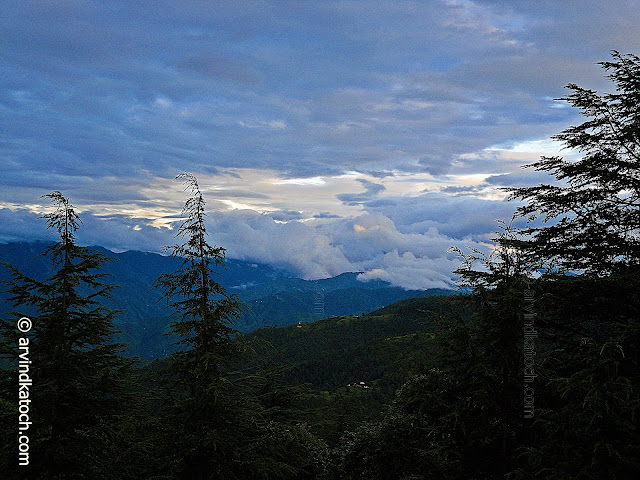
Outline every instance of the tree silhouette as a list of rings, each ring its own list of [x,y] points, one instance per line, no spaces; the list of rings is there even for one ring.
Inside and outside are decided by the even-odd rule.
[[[509,189],[513,198],[527,201],[517,212],[530,219],[541,218],[547,225],[523,228],[519,246],[529,255],[549,267],[536,286],[544,292],[538,303],[538,322],[548,341],[540,374],[541,379],[534,426],[535,444],[523,449],[521,467],[514,472],[515,478],[636,478],[640,473],[637,457],[640,450],[638,386],[640,382],[639,347],[640,275],[640,57],[612,52],[613,61],[600,63],[615,86],[615,93],[601,94],[569,83],[571,91],[564,99],[589,119],[583,123],[569,128],[553,137],[583,155],[574,162],[558,157],[542,157],[539,162],[526,166],[550,173],[559,183]]]
[[[524,200],[528,203],[517,210],[520,215],[531,218],[540,218],[546,222],[553,220],[554,224],[528,228],[525,233],[531,236],[530,250],[567,268],[594,273],[608,273],[640,265],[640,58],[634,55],[622,55],[618,52],[612,52],[613,61],[600,63],[615,86],[616,93],[601,94],[572,84],[567,85],[573,91],[563,99],[589,119],[580,125],[568,128],[552,138],[583,154],[579,160],[571,161],[558,156],[546,157],[525,167],[547,172],[566,185],[550,184],[519,188],[510,188],[510,198]]]
[[[176,177],[183,180],[191,195],[185,203],[182,214],[186,217],[175,235],[183,241],[165,249],[173,256],[182,259],[181,268],[175,272],[161,275],[154,285],[162,291],[168,306],[176,311],[178,318],[171,326],[170,333],[178,337],[177,343],[184,347],[168,359],[167,371],[169,403],[167,407],[167,449],[164,453],[171,473],[181,478],[207,479],[212,477],[234,478],[234,467],[241,430],[239,423],[244,411],[242,394],[233,386],[233,378],[224,369],[241,356],[242,346],[233,336],[237,333],[232,322],[242,313],[242,304],[236,295],[230,295],[214,278],[213,266],[224,266],[225,250],[221,247],[211,246],[207,240],[205,203],[196,178],[187,172]]]
[[[75,235],[81,221],[73,206],[59,191],[44,196],[53,202],[56,211],[44,215],[47,228],[55,232],[59,241],[46,249],[44,255],[52,260],[54,274],[43,281],[30,278],[7,264],[11,277],[7,287],[12,305],[34,312],[30,354],[30,371],[33,382],[31,405],[32,427],[29,432],[32,455],[29,468],[14,470],[9,466],[5,473],[13,472],[17,476],[27,474],[30,479],[54,479],[71,477],[105,479],[123,478],[126,466],[112,464],[118,441],[115,425],[121,415],[126,414],[132,360],[119,356],[125,345],[113,343],[115,313],[100,305],[114,286],[104,283],[105,275],[97,271],[109,259],[100,253],[77,245]],[[2,354],[15,356],[16,321],[2,320],[0,338],[4,339]],[[3,449],[9,454],[15,452],[15,445]],[[6,441],[13,445],[15,435],[8,435]],[[18,319],[24,313],[12,312]]]
[[[196,179],[192,174],[184,173],[176,177],[185,181],[186,188],[191,190],[191,196],[185,203],[182,214],[186,217],[176,233],[176,237],[183,239],[182,243],[164,248],[174,257],[182,259],[182,267],[174,273],[160,275],[154,285],[161,290],[169,306],[177,312],[179,319],[171,325],[171,333],[179,337],[178,343],[187,347],[173,356],[173,360],[183,373],[192,393],[204,383],[214,379],[222,365],[228,365],[239,353],[232,339],[237,332],[232,323],[243,312],[243,306],[237,295],[228,293],[224,287],[215,281],[213,267],[224,267],[225,248],[210,245],[207,240],[205,202]]]

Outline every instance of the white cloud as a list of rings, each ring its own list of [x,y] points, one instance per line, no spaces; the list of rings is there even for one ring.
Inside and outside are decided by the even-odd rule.
[[[0,92],[0,179],[0,200],[5,238],[28,238],[31,227],[35,238],[41,225],[31,215],[45,208],[38,196],[61,189],[86,216],[85,240],[117,248],[156,249],[169,242],[186,194],[170,178],[185,170],[198,175],[208,202],[214,236],[235,255],[285,265],[310,278],[364,269],[366,278],[385,278],[404,286],[440,284],[450,278],[451,260],[444,252],[450,244],[487,242],[496,218],[508,219],[516,206],[503,202],[499,186],[544,182],[545,178],[519,167],[556,152],[556,145],[545,139],[582,119],[575,111],[552,99],[562,96],[569,81],[600,90],[611,88],[596,62],[609,59],[610,49],[640,53],[640,5],[636,2],[528,0],[433,0],[422,2],[265,2],[186,2],[125,2],[116,10],[97,2],[28,2],[5,0],[0,24],[7,47],[0,50],[3,86]]]

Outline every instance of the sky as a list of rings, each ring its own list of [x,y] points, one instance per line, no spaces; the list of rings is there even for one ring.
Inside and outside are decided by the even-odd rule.
[[[4,0],[0,17],[0,242],[50,238],[40,216],[51,208],[41,196],[57,189],[70,199],[83,219],[78,241],[122,251],[129,249],[156,251],[175,242],[174,236],[187,193],[175,176],[185,170],[197,176],[207,203],[210,242],[227,248],[227,256],[280,266],[303,278],[317,279],[357,270],[362,280],[381,279],[406,288],[451,287],[460,259],[446,250],[452,246],[489,249],[499,220],[509,221],[517,206],[501,188],[552,182],[552,177],[521,167],[546,155],[577,155],[549,138],[584,119],[561,99],[569,82],[604,93],[611,87],[598,62],[609,60],[611,51],[640,54],[640,1],[475,0],[389,1],[217,1]]]

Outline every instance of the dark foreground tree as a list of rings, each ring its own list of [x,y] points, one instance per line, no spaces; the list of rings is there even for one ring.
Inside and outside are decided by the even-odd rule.
[[[601,95],[572,84],[566,100],[590,119],[553,137],[584,155],[576,161],[547,156],[531,166],[554,176],[558,183],[511,189],[511,198],[527,202],[517,213],[528,219],[543,219],[542,225],[519,230],[509,229],[497,239],[494,255],[487,257],[478,252],[463,256],[465,261],[457,272],[473,291],[469,298],[476,314],[471,320],[452,316],[443,320],[436,336],[441,345],[439,366],[413,378],[400,390],[384,421],[363,427],[345,439],[342,478],[481,478],[596,479],[630,479],[640,477],[640,293],[640,58],[613,52],[613,61],[602,63],[615,85],[616,93]]]
[[[191,194],[183,209],[184,220],[176,233],[183,242],[168,248],[171,255],[182,259],[182,266],[177,272],[160,276],[156,283],[179,319],[171,325],[171,333],[179,337],[178,343],[185,348],[168,358],[164,377],[166,389],[164,415],[165,434],[164,449],[159,454],[164,461],[164,471],[170,478],[189,479],[242,479],[249,478],[276,479],[315,478],[323,468],[324,444],[286,415],[291,399],[287,389],[283,388],[264,371],[236,371],[237,364],[249,351],[232,324],[244,310],[238,296],[229,293],[215,280],[213,267],[224,267],[225,248],[210,245],[207,240],[205,202],[196,179],[193,175],[185,173],[177,177],[184,180]]]
[[[195,176],[183,174],[178,177],[183,179],[192,192],[183,209],[184,220],[175,235],[184,241],[166,249],[172,256],[182,259],[182,267],[174,273],[161,275],[155,285],[161,290],[170,308],[176,311],[178,318],[171,326],[171,333],[180,339],[176,342],[184,348],[170,357],[167,364],[168,394],[171,399],[168,406],[168,448],[166,452],[168,473],[179,478],[207,479],[215,476],[233,478],[232,468],[237,454],[236,449],[240,444],[239,431],[236,424],[242,412],[242,398],[233,386],[233,378],[226,374],[225,368],[240,357],[242,345],[232,337],[236,333],[232,322],[242,313],[242,306],[237,296],[229,294],[214,278],[213,266],[224,266],[225,249],[208,244],[205,222],[205,203]]]
[[[30,334],[19,334],[29,338],[28,365],[21,364],[18,371],[28,374],[31,379],[29,414],[32,424],[24,433],[29,437],[29,467],[17,467],[17,411],[7,412],[12,418],[10,431],[2,438],[3,478],[56,479],[78,478],[95,479],[126,479],[129,465],[113,461],[121,451],[119,428],[121,418],[127,412],[132,361],[121,356],[124,346],[113,342],[115,313],[103,307],[100,302],[108,296],[113,286],[104,283],[104,275],[98,272],[108,257],[76,244],[75,234],[81,222],[73,207],[59,191],[45,196],[55,205],[55,212],[45,215],[47,227],[55,232],[59,241],[47,249],[44,255],[51,259],[55,273],[44,281],[32,279],[7,264],[12,279],[7,286],[11,302],[22,312],[12,312],[15,318],[0,322],[1,354],[14,366],[19,338],[15,320],[26,314],[34,322]],[[3,392],[11,392],[8,403],[15,405],[17,392],[17,370],[4,371]]]
[[[558,157],[544,157],[529,167],[552,174],[559,183],[511,189],[511,198],[528,202],[517,211],[530,219],[540,218],[548,224],[524,229],[520,246],[543,264],[560,268],[548,271],[537,284],[544,293],[538,304],[540,333],[548,339],[549,347],[541,366],[536,399],[535,443],[522,450],[522,466],[515,470],[515,478],[637,478],[640,474],[640,390],[640,369],[638,350],[640,337],[640,57],[613,52],[613,61],[600,63],[615,86],[615,93],[601,94],[570,84],[571,93],[564,99],[589,119],[578,126],[570,127],[554,137],[583,155],[574,162]]]
[[[572,92],[563,99],[589,119],[580,125],[571,127],[552,137],[584,155],[574,162],[557,156],[544,158],[526,167],[546,172],[565,184],[550,184],[510,189],[512,199],[524,200],[528,204],[518,209],[520,215],[532,218],[541,218],[554,224],[529,229],[525,232],[533,238],[529,249],[553,263],[575,270],[583,270],[589,273],[612,273],[628,267],[640,267],[640,57],[612,52],[613,61],[600,63],[615,86],[615,93],[602,94],[571,84],[567,85]]]

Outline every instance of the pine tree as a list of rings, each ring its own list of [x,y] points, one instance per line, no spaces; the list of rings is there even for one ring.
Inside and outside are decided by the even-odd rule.
[[[107,479],[124,478],[122,465],[113,465],[113,455],[117,453],[116,422],[126,413],[130,374],[133,361],[120,356],[125,346],[113,342],[115,312],[104,308],[100,302],[109,296],[113,285],[107,284],[99,269],[108,259],[102,254],[77,245],[75,235],[81,221],[74,208],[59,191],[44,196],[53,202],[55,211],[44,216],[48,228],[57,234],[59,241],[46,249],[45,256],[51,259],[55,273],[44,281],[30,278],[7,264],[11,277],[7,290],[14,306],[34,312],[30,346],[30,372],[33,383],[31,394],[30,463],[29,468],[9,466],[3,472],[18,476],[27,474],[29,479],[55,479],[78,478]],[[0,337],[4,339],[2,355],[15,357],[16,325],[15,319],[2,321]],[[14,437],[15,432],[11,432],[7,453],[15,453]],[[19,319],[24,313],[12,312]]]
[[[640,435],[638,386],[640,382],[636,349],[637,331],[638,292],[637,278],[617,275],[601,278],[586,276],[543,276],[537,283],[536,322],[542,342],[538,345],[535,390],[535,418],[531,426],[533,442],[522,446],[519,465],[513,473],[514,479],[527,478],[553,479],[557,478],[612,479],[636,478],[640,473]]]
[[[456,248],[451,249],[463,258],[463,263],[454,273],[459,275],[461,286],[472,289],[468,299],[475,312],[470,321],[466,322],[452,318],[442,320],[437,337],[439,341],[439,367],[458,382],[458,386],[469,397],[467,435],[466,460],[473,471],[500,478],[514,466],[516,448],[524,439],[524,390],[529,386],[524,384],[523,343],[528,294],[532,298],[535,287],[534,275],[538,264],[521,249],[518,231],[512,226],[513,220],[509,223],[499,222],[500,230],[494,239],[495,247],[488,256],[476,250],[468,254]]]
[[[184,349],[173,356],[173,361],[184,375],[188,375],[183,379],[189,386],[190,394],[195,394],[197,390],[210,381],[215,380],[222,366],[227,365],[237,358],[239,353],[237,349],[238,343],[232,340],[238,332],[233,323],[243,311],[243,306],[237,295],[228,293],[224,287],[215,281],[213,267],[224,267],[225,251],[223,247],[211,246],[207,240],[205,202],[195,177],[187,172],[176,177],[184,180],[192,195],[186,202],[183,209],[183,214],[186,218],[179,227],[176,237],[184,239],[183,243],[164,248],[173,256],[182,260],[181,269],[173,273],[161,275],[157,280],[155,286],[161,290],[170,308],[178,313],[179,320],[171,324],[171,334],[179,337],[178,344],[183,345]]]
[[[538,306],[541,331],[549,340],[550,351],[546,352],[539,378],[544,380],[536,407],[535,444],[523,450],[524,466],[514,471],[517,478],[636,478],[639,472],[640,435],[638,389],[640,374],[637,349],[640,344],[638,313],[640,305],[640,57],[612,52],[613,61],[600,63],[615,86],[615,93],[601,94],[569,83],[570,94],[563,98],[589,119],[583,123],[569,128],[553,137],[583,155],[573,162],[559,157],[545,157],[528,167],[547,172],[560,182],[510,189],[511,198],[527,201],[517,212],[529,219],[542,219],[546,224],[522,229],[519,245],[530,256],[547,266],[546,273],[537,284],[544,293]]]
[[[501,224],[501,230],[495,239],[496,247],[489,256],[477,250],[467,253],[457,248],[451,249],[464,259],[457,271],[461,285],[471,290],[470,294],[451,298],[451,310],[435,315],[437,327],[435,334],[437,348],[434,361],[414,374],[397,393],[387,413],[381,422],[362,425],[355,433],[344,436],[339,470],[340,478],[437,479],[470,479],[503,478],[516,464],[516,451],[526,435],[523,426],[523,324],[525,309],[525,292],[533,285],[532,272],[536,269],[515,245],[518,234],[510,224]]]
[[[243,345],[233,338],[237,332],[232,323],[242,312],[242,304],[236,295],[229,294],[214,278],[213,266],[224,266],[225,248],[210,245],[207,240],[205,202],[196,179],[192,174],[184,173],[176,177],[183,179],[191,194],[183,209],[184,220],[175,235],[184,241],[166,249],[172,256],[182,259],[182,267],[174,273],[160,275],[155,284],[162,292],[169,307],[176,312],[178,319],[171,326],[170,333],[180,338],[176,342],[184,348],[169,358],[166,374],[171,399],[167,410],[169,431],[166,454],[171,463],[167,466],[173,474],[182,478],[204,479],[213,478],[234,478],[234,471],[241,431],[242,416],[248,413],[243,408],[243,399],[233,384],[234,379],[227,372],[229,365],[241,357]]]
[[[613,51],[613,61],[601,63],[615,87],[616,93],[601,94],[574,84],[567,85],[572,92],[563,99],[589,119],[583,123],[566,129],[552,138],[584,155],[574,162],[558,156],[543,157],[537,162],[525,167],[547,172],[566,184],[543,184],[536,186],[508,189],[512,198],[528,202],[517,210],[520,215],[531,218],[540,218],[546,222],[553,220],[554,224],[528,228],[525,233],[532,239],[528,248],[539,256],[570,269],[596,273],[609,273],[630,267],[640,267],[640,58],[634,55],[623,55]]]
[[[237,366],[250,350],[233,325],[233,321],[244,311],[238,296],[230,294],[215,280],[213,267],[224,267],[225,248],[210,245],[207,240],[205,202],[196,178],[186,172],[177,177],[183,179],[191,194],[183,209],[184,219],[176,235],[184,241],[169,248],[171,255],[182,259],[182,266],[177,272],[160,276],[156,284],[179,319],[171,325],[171,332],[184,348],[168,359],[164,375],[166,391],[163,422],[165,426],[164,447],[158,454],[166,459],[164,468],[172,478],[191,479],[243,479],[247,478],[280,479],[318,478],[324,468],[327,446],[293,418],[291,405],[300,395],[299,389],[291,389],[281,384],[276,369],[251,369],[239,371]]]

